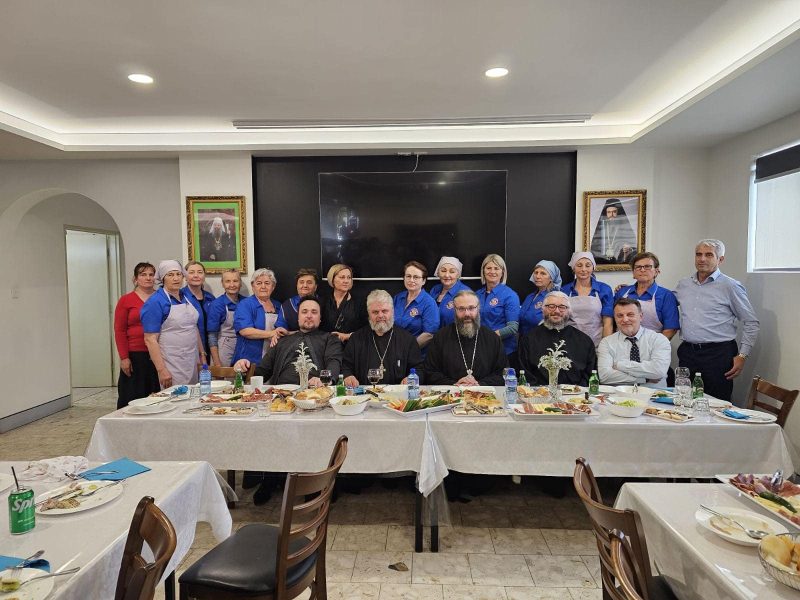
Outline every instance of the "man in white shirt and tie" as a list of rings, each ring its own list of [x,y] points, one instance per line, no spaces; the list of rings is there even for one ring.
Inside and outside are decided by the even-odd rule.
[[[662,386],[666,385],[666,376],[671,360],[671,347],[668,339],[664,336],[641,326],[642,310],[638,300],[631,298],[620,298],[614,304],[614,317],[617,328],[617,332],[602,339],[597,349],[598,363],[598,373],[601,383],[609,385],[653,383]]]

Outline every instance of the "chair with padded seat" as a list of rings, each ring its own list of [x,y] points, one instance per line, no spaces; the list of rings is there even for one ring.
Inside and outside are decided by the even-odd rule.
[[[788,390],[778,386],[756,375],[752,381],[745,408],[750,409],[758,408],[777,416],[777,424],[783,427],[786,421],[800,390]],[[775,401],[775,403],[766,402],[760,399],[760,394],[769,398]]]
[[[176,548],[177,536],[174,528],[168,517],[155,505],[153,497],[146,497],[141,499],[134,513],[124,550],[115,593],[115,600],[152,600],[157,586]],[[142,556],[142,550],[146,542],[153,555],[153,560],[149,561]],[[166,584],[168,598],[174,591],[174,579],[171,575]]]
[[[625,600],[644,600],[641,594],[642,582],[637,580],[636,563],[635,559],[629,538],[623,533],[614,529],[611,533],[611,562],[615,577],[624,596]]]
[[[253,600],[291,600],[311,587],[311,600],[327,600],[325,560],[327,528],[331,498],[337,474],[346,458],[348,437],[342,435],[337,441],[326,469],[320,472],[304,474],[290,473],[286,480],[279,525],[253,524],[244,526],[189,567],[179,578],[180,596],[181,600],[229,600],[245,598]]]
[[[591,468],[585,458],[577,458],[573,478],[574,487],[589,515],[599,552],[604,599],[626,600],[616,581],[611,561],[611,531],[616,529],[625,533],[629,538],[635,559],[638,581],[645,582],[641,597],[645,600],[659,600],[676,598],[661,576],[653,576],[649,556],[639,515],[636,511],[616,509],[605,505],[595,477]]]

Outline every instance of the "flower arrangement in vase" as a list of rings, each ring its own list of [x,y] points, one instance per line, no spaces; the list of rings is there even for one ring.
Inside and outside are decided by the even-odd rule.
[[[548,374],[548,389],[551,402],[560,400],[560,389],[558,383],[558,379],[560,370],[566,370],[572,367],[572,361],[568,358],[564,349],[565,341],[562,340],[548,350],[547,353],[540,357],[538,366],[547,370]]]
[[[308,388],[309,374],[312,369],[317,369],[317,366],[313,362],[307,351],[308,349],[303,341],[302,341],[297,350],[298,357],[293,363],[295,370],[299,376],[300,390],[304,390]]]

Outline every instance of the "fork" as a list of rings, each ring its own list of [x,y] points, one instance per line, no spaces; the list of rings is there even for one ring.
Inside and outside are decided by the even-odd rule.
[[[41,501],[36,504],[36,506],[43,504],[49,500],[57,499],[58,500],[64,500],[79,497],[86,498],[91,496],[102,490],[112,487],[121,483],[121,481],[115,481],[107,485],[101,486],[90,492],[85,494],[82,494],[83,488],[76,489]]]
[[[69,473],[65,472],[64,475],[70,479],[74,480],[74,481],[86,479],[85,474],[89,473],[92,475],[105,475],[116,474],[119,472],[115,470],[111,470],[107,471],[87,471],[79,474],[75,473]]]
[[[760,540],[769,534],[769,532],[747,528],[729,516],[718,512],[700,503],[700,508],[710,513],[733,523],[745,532],[745,534],[754,539]]]
[[[20,586],[17,589],[21,588],[27,584],[33,581],[56,577],[73,574],[80,570],[81,567],[76,567],[69,569],[46,574],[30,578],[25,581],[21,582]]]
[[[18,578],[20,571],[24,568],[29,564],[37,559],[44,554],[45,550],[40,550],[35,553],[27,558],[23,560],[18,564],[12,567],[10,573],[8,577],[10,579],[14,579]]]

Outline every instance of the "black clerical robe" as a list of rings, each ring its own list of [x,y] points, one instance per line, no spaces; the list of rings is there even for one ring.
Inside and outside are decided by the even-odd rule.
[[[294,367],[294,363],[298,356],[297,352],[301,343],[305,343],[307,353],[317,368],[311,370],[309,377],[319,377],[319,370],[327,369],[331,371],[333,379],[336,380],[341,371],[342,354],[343,350],[341,342],[334,336],[318,329],[305,333],[299,331],[294,334],[282,337],[275,346],[271,347],[263,357],[260,365],[256,367],[254,374],[262,377],[270,384],[299,384],[299,377]]]
[[[353,333],[345,346],[342,367],[342,372],[345,378],[352,375],[362,384],[366,385],[368,381],[368,369],[381,367],[380,356],[385,355],[383,363],[385,371],[381,384],[399,384],[408,374],[411,368],[415,368],[420,378],[420,382],[424,383],[424,375],[422,371],[423,361],[418,344],[414,336],[404,329],[397,327],[381,336],[376,335],[368,325]]]
[[[569,325],[560,330],[550,329],[542,324],[532,329],[519,340],[519,359],[521,368],[525,370],[526,378],[530,385],[549,385],[549,378],[547,370],[538,366],[540,357],[562,340],[566,341],[563,349],[572,362],[572,367],[567,370],[560,370],[558,383],[587,386],[591,371],[597,368],[597,358],[594,344],[591,338],[573,326]]]
[[[452,385],[467,375],[468,366],[471,365],[472,375],[481,385],[498,386],[504,385],[502,370],[509,365],[501,338],[487,327],[481,326],[477,336],[472,338],[460,336],[461,349],[455,322],[437,331],[429,345],[425,365],[426,383],[432,385]],[[473,350],[475,350],[475,359],[472,363]],[[477,337],[477,350],[475,347]]]

